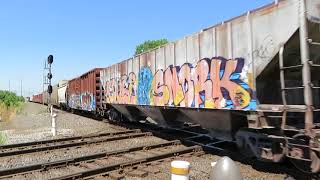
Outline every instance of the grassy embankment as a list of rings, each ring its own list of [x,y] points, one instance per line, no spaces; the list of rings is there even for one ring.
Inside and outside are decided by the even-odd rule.
[[[0,121],[8,121],[12,119],[21,109],[23,105],[24,101],[24,98],[16,95],[17,94],[7,91],[1,91],[0,89]],[[0,145],[5,143],[6,141],[6,136],[2,133],[0,131]]]

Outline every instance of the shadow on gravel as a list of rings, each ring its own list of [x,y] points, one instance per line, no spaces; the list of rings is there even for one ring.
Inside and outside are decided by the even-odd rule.
[[[241,154],[234,142],[225,142],[221,143],[215,148],[208,147],[204,144],[210,143],[210,141],[204,137],[200,137],[196,140],[200,144],[196,144],[185,139],[189,138],[195,134],[182,131],[178,131],[174,129],[168,129],[164,128],[151,124],[147,123],[131,122],[123,122],[107,120],[103,118],[95,116],[94,114],[89,114],[76,111],[71,112],[75,114],[100,121],[104,121],[111,124],[123,127],[129,129],[140,129],[146,132],[152,132],[154,136],[171,141],[172,140],[180,140],[183,145],[187,146],[200,145],[206,153],[214,155],[223,156],[228,156],[234,160],[243,164],[249,165],[253,168],[258,171],[269,173],[282,174],[287,174],[286,180],[294,180],[292,179],[301,180],[314,180],[320,179],[320,176],[318,175],[304,173],[299,170],[287,161],[280,163],[274,163],[258,161],[255,159],[251,159],[247,158]],[[186,128],[192,132],[201,134],[205,134],[208,132],[206,130],[201,128],[197,126]]]
[[[148,124],[131,122],[122,122],[106,121],[110,123],[131,129],[142,129],[143,131],[152,132],[156,136],[168,140],[180,140],[183,145],[189,146],[196,145],[200,145],[206,153],[214,155],[223,156],[228,156],[234,160],[243,164],[249,165],[256,170],[262,172],[278,174],[287,174],[286,180],[294,180],[292,179],[301,180],[315,180],[320,179],[320,175],[310,174],[304,173],[299,170],[291,163],[287,161],[280,163],[274,163],[258,161],[255,159],[251,159],[247,158],[241,154],[235,143],[231,142],[223,142],[217,146],[218,149],[211,148],[206,146],[207,145],[196,144],[192,142],[184,140],[191,135],[185,132],[179,132],[172,130],[165,129],[157,126]],[[196,141],[205,144],[210,143],[204,139]],[[201,129],[197,129],[196,132],[200,132],[202,133],[207,130]]]

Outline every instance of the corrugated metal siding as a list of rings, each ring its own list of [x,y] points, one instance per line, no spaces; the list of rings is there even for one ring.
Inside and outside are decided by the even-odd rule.
[[[32,102],[41,103],[43,102],[43,94],[42,93],[41,94],[33,95],[32,97],[32,101],[31,99]]]
[[[100,78],[100,74],[101,68],[96,68],[84,74],[79,77],[69,81],[68,94],[68,101],[69,107],[76,109],[78,109],[88,111],[93,111],[97,110],[97,106],[100,106],[103,100],[102,96],[104,92],[100,91],[100,84],[101,83]]]

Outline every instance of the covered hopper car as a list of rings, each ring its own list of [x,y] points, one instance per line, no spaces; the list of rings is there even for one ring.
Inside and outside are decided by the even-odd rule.
[[[105,102],[113,108],[112,118],[120,118],[113,112],[118,112],[131,121],[143,118],[149,117],[161,125],[166,126],[178,125],[185,122],[196,123],[209,130],[213,136],[223,140],[236,141],[238,146],[248,154],[267,161],[280,162],[287,157],[299,167],[305,171],[314,172],[320,172],[320,86],[320,34],[319,30],[320,16],[320,0],[282,0],[252,11],[179,40],[131,58],[101,70],[101,80],[104,88]]]
[[[320,173],[320,18],[320,0],[278,0],[273,3],[203,30],[179,40],[128,59],[103,69],[94,69],[68,82],[66,93],[68,108],[97,113],[115,120],[122,120],[137,121],[143,119],[150,118],[162,126],[179,126],[186,122],[196,123],[209,130],[212,136],[225,141],[234,141],[245,154],[265,161],[278,162],[289,159],[298,167],[304,171],[316,173]]]

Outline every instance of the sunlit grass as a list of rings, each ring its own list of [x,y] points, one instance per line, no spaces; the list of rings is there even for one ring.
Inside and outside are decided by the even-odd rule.
[[[22,110],[24,103],[20,102],[18,106],[12,107],[7,107],[5,104],[1,103],[0,104],[0,117],[1,121],[5,122],[9,121],[14,118],[16,114],[18,114]]]
[[[24,103],[24,98],[16,95],[17,94],[7,91],[1,91],[0,89],[0,120],[3,121],[10,121],[17,113],[21,111]]]
[[[0,132],[0,145],[2,145],[6,143],[7,139],[6,135],[4,133]]]

